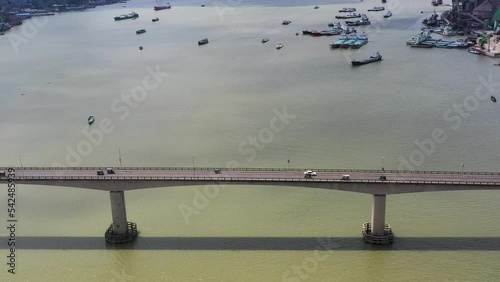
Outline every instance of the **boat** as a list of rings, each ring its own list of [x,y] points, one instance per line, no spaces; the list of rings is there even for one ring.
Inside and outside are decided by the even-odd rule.
[[[139,29],[141,30],[137,30],[136,33],[137,34],[142,34],[146,32],[146,30],[144,29]]]
[[[345,23],[349,26],[369,25],[371,24],[371,23],[366,15],[363,15],[360,20],[356,21],[346,21]]]
[[[360,48],[368,42],[368,38],[366,34],[366,33],[363,32],[362,34],[358,36],[356,41],[352,44],[349,46],[354,49],[358,49]]]
[[[481,52],[475,49],[471,48],[469,48],[468,52],[473,54],[480,55],[481,53]]]
[[[268,38],[264,38],[264,40],[263,38],[261,42],[264,43],[268,42],[270,40]]]
[[[338,11],[340,12],[355,12],[356,10],[356,8],[343,8]]]
[[[361,16],[361,14],[352,13],[348,13],[350,14],[344,15],[335,16],[336,19],[343,19],[360,18]]]
[[[435,46],[433,44],[417,43],[412,43],[408,45],[412,46],[410,47],[417,48],[431,48]]]
[[[208,39],[206,38],[203,39],[198,41],[198,45],[204,45],[209,43]]]
[[[91,114],[88,118],[88,125],[92,125],[94,123],[95,119],[96,118],[92,115]]]
[[[360,60],[355,60],[357,59],[351,60],[351,62],[353,66],[357,66],[374,62],[383,60],[382,59],[382,57],[378,51],[374,51],[369,58]]]
[[[349,35],[348,39],[343,42],[340,47],[343,48],[348,48],[353,44],[356,42],[357,38],[357,37],[356,33],[351,33],[353,34]]]
[[[160,20],[159,19],[158,17],[155,18],[154,19],[153,17],[152,22],[156,22]]]
[[[129,19],[134,19],[139,17],[139,14],[135,13],[136,12],[132,12],[128,14],[124,14],[119,16],[114,17],[114,19],[115,21]]]
[[[282,23],[282,25],[288,25],[292,22],[288,20],[284,20]]]
[[[491,101],[496,102],[496,98],[493,96],[490,97]]]
[[[283,44],[279,43],[276,45],[276,49],[278,49],[278,50],[282,48],[283,46]]]
[[[310,35],[311,34],[311,30],[304,30],[301,32],[305,35]]]
[[[388,18],[392,16],[392,12],[391,11],[387,11],[387,12],[384,16],[384,18]]]
[[[314,9],[319,9],[319,6],[315,6]]]
[[[344,41],[345,42],[347,39],[347,35],[344,33],[342,33],[338,40],[334,42],[330,43],[331,48],[335,49],[340,47]]]
[[[375,7],[371,9],[368,9],[368,11],[371,11],[376,12],[385,10],[385,8],[383,7]]]
[[[143,46],[139,46],[139,50],[142,51],[143,50]]]
[[[438,6],[439,5],[437,0],[432,0],[431,3],[433,6]]]
[[[154,6],[154,10],[157,11],[159,10],[170,9],[171,7],[170,3],[167,3],[162,5],[156,6]]]

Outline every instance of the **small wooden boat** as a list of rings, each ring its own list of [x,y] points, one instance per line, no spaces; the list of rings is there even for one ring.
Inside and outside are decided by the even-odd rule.
[[[279,43],[276,45],[276,49],[278,49],[278,50],[282,48],[283,46],[283,44]]]
[[[88,118],[88,125],[92,125],[94,123],[95,119],[93,115],[90,115]]]
[[[206,38],[203,39],[198,41],[198,45],[204,45],[209,43],[208,39]]]
[[[141,30],[137,30],[136,33],[137,34],[142,34],[146,32],[146,30],[144,29],[139,29]]]
[[[493,96],[490,97],[491,101],[496,102],[496,98]]]
[[[268,42],[269,40],[269,38],[264,38],[264,40],[263,38],[261,42],[264,43]]]
[[[319,9],[319,6],[315,6],[314,9]]]
[[[154,19],[153,17],[152,22],[156,22],[160,20],[159,19],[158,17],[155,18]]]
[[[388,18],[392,16],[392,12],[391,11],[387,11],[387,12],[384,16],[384,18]]]

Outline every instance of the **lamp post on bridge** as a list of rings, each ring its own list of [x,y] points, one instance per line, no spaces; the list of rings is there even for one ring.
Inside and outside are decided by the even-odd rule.
[[[193,176],[196,177],[195,174],[195,165],[194,154],[192,157],[193,172]]]
[[[290,170],[290,165],[291,161],[290,156],[290,148],[288,148],[288,170]]]
[[[386,171],[385,170],[384,165],[384,157],[382,157],[382,172]]]

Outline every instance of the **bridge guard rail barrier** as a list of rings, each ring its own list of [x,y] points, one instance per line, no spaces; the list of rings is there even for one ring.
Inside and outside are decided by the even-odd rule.
[[[16,180],[23,181],[36,181],[53,180],[57,181],[66,180],[113,181],[129,181],[133,180],[154,181],[211,181],[218,182],[222,181],[227,182],[235,181],[256,182],[303,182],[326,183],[341,183],[345,184],[360,183],[398,184],[423,184],[446,185],[461,185],[484,186],[500,186],[500,182],[489,182],[467,181],[435,181],[403,180],[387,180],[359,179],[347,181],[336,179],[315,179],[293,178],[261,178],[239,177],[155,177],[146,177],[132,176],[128,177],[118,176],[23,176],[17,175]],[[6,178],[2,178],[1,180],[6,180]]]
[[[267,171],[271,172],[280,171],[293,171],[297,172],[302,171],[311,170],[319,172],[328,172],[347,173],[351,172],[368,173],[403,173],[426,174],[453,174],[476,175],[500,175],[500,172],[479,172],[457,171],[429,171],[407,170],[380,170],[358,169],[325,169],[321,168],[317,169],[305,168],[290,168],[292,169],[284,168],[234,168],[212,167],[195,167],[194,170],[205,170],[209,171],[217,168],[223,171]],[[105,167],[104,165],[99,167],[22,167],[11,167],[17,170],[104,170],[109,167],[111,167],[116,170],[193,170],[193,167],[122,167],[122,168],[111,166]],[[0,167],[0,170],[6,170],[10,167]]]

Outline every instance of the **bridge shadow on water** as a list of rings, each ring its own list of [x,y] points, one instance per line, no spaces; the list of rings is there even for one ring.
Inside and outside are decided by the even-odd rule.
[[[112,249],[135,250],[184,250],[188,251],[205,250],[221,251],[225,250],[238,251],[311,251],[316,250],[361,251],[382,251],[386,250],[399,251],[500,251],[500,238],[494,237],[396,237],[394,244],[387,246],[378,246],[367,244],[359,237],[142,237],[138,237],[134,243],[126,245],[111,245],[106,243],[103,237],[48,237],[40,236],[26,237],[18,236],[16,240],[16,248],[30,250],[101,250]],[[8,249],[7,237],[0,237],[0,249]]]

